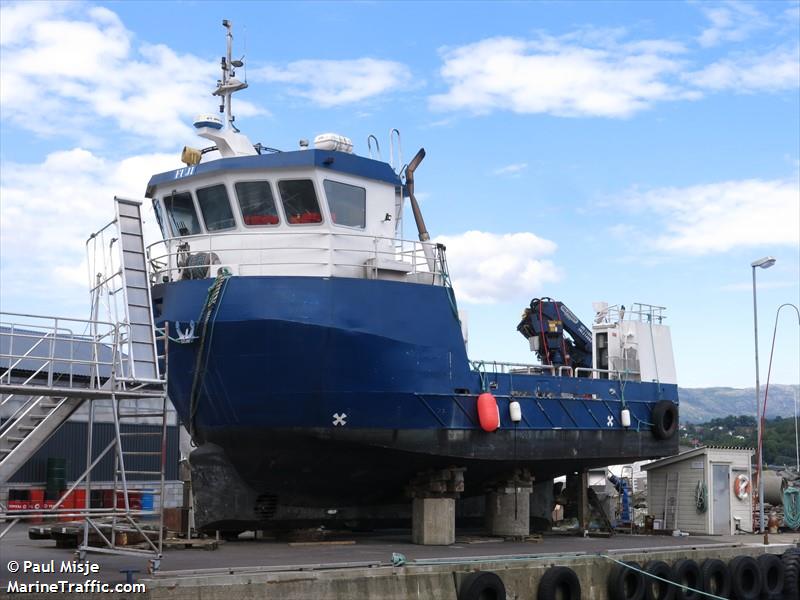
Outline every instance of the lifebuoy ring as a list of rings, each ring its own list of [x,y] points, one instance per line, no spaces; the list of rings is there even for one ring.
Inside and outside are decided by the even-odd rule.
[[[749,478],[745,475],[741,474],[734,479],[733,488],[734,493],[739,500],[744,500],[749,497],[751,490],[751,483]]]

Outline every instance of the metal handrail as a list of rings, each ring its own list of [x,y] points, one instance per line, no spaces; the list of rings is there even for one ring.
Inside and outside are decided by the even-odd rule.
[[[488,373],[513,374],[540,374],[549,372],[549,375],[563,377],[578,377],[583,373],[590,374],[592,379],[599,379],[594,375],[604,374],[608,374],[610,379],[620,379],[633,375],[637,375],[639,372],[627,370],[625,371],[584,367],[574,368],[570,366],[561,366],[557,367],[553,366],[525,363],[507,362],[484,360],[472,361],[472,364],[482,364]],[[490,367],[498,370],[494,371],[489,370]]]
[[[89,366],[89,370],[105,367],[112,368],[119,359],[118,353],[114,351],[113,341],[119,334],[120,326],[103,321],[8,312],[0,312],[0,324],[7,326],[7,330],[2,333],[8,337],[8,352],[0,347],[0,361],[7,362],[0,385],[11,386],[14,373],[19,372],[25,386],[37,378],[47,378],[47,388],[53,388],[55,381],[67,377],[67,388],[73,388],[75,374],[74,367],[83,365]],[[87,331],[95,331],[95,335],[75,334],[72,329],[62,326],[66,323],[82,325]],[[75,358],[76,345],[91,348],[91,358]],[[107,359],[100,359],[97,349],[101,346],[107,346],[111,356]],[[23,350],[15,348],[15,342],[31,340],[31,345]],[[46,354],[38,355],[37,351],[45,342],[49,342]],[[15,394],[7,394],[0,402],[0,406],[5,405]],[[67,345],[68,349],[57,348],[57,344]],[[34,364],[24,365],[32,360]],[[86,387],[83,380],[81,387]],[[30,367],[24,369],[20,365]],[[93,384],[100,385],[100,381]]]
[[[261,231],[247,232],[236,231],[227,233],[203,234],[178,238],[168,238],[147,246],[147,258],[152,267],[154,280],[160,282],[165,276],[171,281],[180,278],[180,273],[185,269],[213,267],[226,267],[238,272],[254,268],[317,266],[327,267],[331,272],[336,268],[368,269],[377,277],[381,258],[408,266],[408,273],[433,275],[432,282],[437,283],[442,274],[441,261],[437,260],[432,273],[425,257],[425,245],[432,243],[355,233],[346,233],[322,231],[304,232],[275,231],[266,233]],[[201,260],[190,265],[179,266],[179,259],[185,250],[179,246],[188,242],[191,252],[207,254]],[[338,241],[355,240],[365,242],[362,248],[337,247],[334,243]],[[272,257],[269,253],[290,252],[301,254],[298,261]],[[319,258],[304,260],[302,254],[319,253]],[[362,255],[364,260],[354,261],[341,256]],[[240,242],[246,239],[259,241],[255,244],[242,246]],[[258,260],[246,259],[247,254],[258,253]],[[230,260],[234,254],[244,255],[241,260]],[[220,264],[213,264],[212,253],[217,255]],[[302,240],[303,244],[291,243],[282,240],[298,240]],[[382,241],[386,249],[380,249]]]
[[[605,369],[586,367],[582,367],[575,369],[575,377],[580,376],[580,373],[587,373],[591,375],[594,380],[600,378],[593,375],[597,374],[608,374],[610,379],[624,379],[631,375],[638,375],[639,371],[625,370]]]
[[[599,315],[600,321],[597,322],[611,323],[629,321],[638,321],[658,324],[662,324],[663,320],[667,318],[665,313],[667,307],[636,302],[632,304],[630,308],[626,308],[622,305],[614,305],[606,307]]]
[[[481,364],[486,368],[487,372],[506,374],[506,373],[517,374],[538,374],[548,372],[552,375],[556,376],[556,367],[545,365],[539,365],[524,363],[476,360],[471,362],[474,364]],[[487,367],[499,368],[499,371],[489,371]]]

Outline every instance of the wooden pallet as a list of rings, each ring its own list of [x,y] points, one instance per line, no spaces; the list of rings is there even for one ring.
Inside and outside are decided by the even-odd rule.
[[[83,542],[84,528],[83,522],[64,522],[58,524],[30,527],[28,531],[29,539],[54,539],[57,548],[76,548]],[[135,545],[145,541],[144,536],[132,527],[122,527],[118,526],[115,541],[117,546]],[[89,537],[89,546],[104,546],[105,542],[96,532],[90,530]],[[111,536],[111,523],[101,523],[96,524],[105,537]],[[151,528],[144,528],[144,534],[154,541],[158,539],[158,531]]]
[[[168,537],[163,540],[163,547],[165,550],[170,549],[193,549],[214,550],[218,549],[219,545],[225,542],[221,540],[217,540],[213,538],[191,538],[191,539],[172,537]]]

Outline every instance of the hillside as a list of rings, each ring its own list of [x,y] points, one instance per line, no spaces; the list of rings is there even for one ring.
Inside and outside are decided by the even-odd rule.
[[[679,388],[680,408],[680,417],[681,423],[700,423],[731,415],[751,415],[755,416],[756,408],[754,387],[741,389],[720,387],[710,388]],[[798,392],[798,385],[792,385],[770,384],[767,411],[767,418],[780,417],[793,417],[795,408],[795,396]],[[763,398],[764,386],[762,383],[761,392]]]
[[[739,415],[713,419],[707,422],[697,424],[685,423],[680,426],[681,445],[685,447],[712,446],[756,448],[756,417],[749,415]],[[779,467],[789,465],[794,465],[798,462],[796,430],[794,418],[783,418],[778,416],[767,421],[765,425],[764,442],[764,458],[767,463]]]

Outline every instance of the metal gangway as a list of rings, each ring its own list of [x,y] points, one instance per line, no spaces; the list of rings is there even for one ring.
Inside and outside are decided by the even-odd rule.
[[[4,485],[81,406],[88,412],[85,470],[51,507],[12,512],[0,503],[0,540],[23,518],[35,516],[47,519],[70,517],[83,521],[83,542],[77,549],[82,560],[88,552],[140,555],[149,559],[151,571],[159,569],[163,546],[163,517],[167,431],[167,366],[168,330],[156,330],[153,322],[148,269],[143,238],[140,202],[115,197],[116,218],[88,238],[86,245],[91,294],[91,317],[85,320],[14,313],[0,313],[0,410],[10,415],[0,425],[0,485]],[[112,506],[99,507],[91,505],[96,483],[92,476],[102,459],[113,456]],[[131,482],[141,475],[160,482],[158,508],[145,509],[132,503]],[[113,428],[112,440],[104,448],[96,448],[93,437],[98,409],[110,412]],[[84,507],[64,508],[65,501],[79,487],[85,490]],[[128,547],[124,533],[140,535],[144,547]],[[152,426],[146,431],[130,426],[130,420],[145,420]],[[158,529],[144,527],[141,519],[151,518]],[[154,439],[151,445],[142,437]]]

